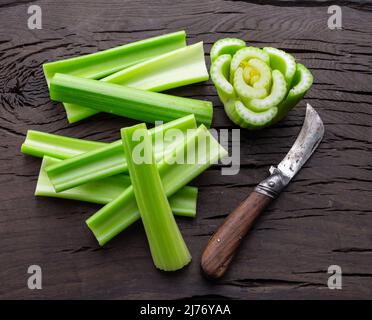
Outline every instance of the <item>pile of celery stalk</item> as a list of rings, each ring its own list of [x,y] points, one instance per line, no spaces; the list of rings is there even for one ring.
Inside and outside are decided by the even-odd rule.
[[[100,244],[103,245],[141,218],[145,229],[154,263],[157,268],[168,271],[180,269],[191,261],[191,256],[173,216],[196,217],[197,188],[186,185],[192,180],[228,153],[208,131],[212,121],[213,107],[211,102],[159,93],[161,91],[207,80],[209,77],[205,62],[202,42],[187,46],[185,32],[181,31],[147,39],[96,53],[44,64],[43,68],[52,100],[63,102],[69,123],[82,120],[100,112],[106,112],[150,123],[161,121],[165,122],[148,130],[144,123],[121,129],[121,139],[111,143],[96,142],[29,130],[21,149],[23,153],[43,158],[37,183],[35,195],[86,201],[105,205],[85,222]],[[133,152],[140,144],[144,154],[149,154],[151,161],[137,163],[132,157]],[[176,128],[183,135],[174,135],[172,139],[161,139],[171,135]],[[191,162],[186,160],[192,154],[198,161]],[[140,130],[142,139],[132,139]],[[192,148],[203,145],[203,148]]]
[[[180,97],[158,92],[207,80],[209,77],[205,62],[202,42],[187,46],[185,32],[181,31],[139,41],[91,54],[43,64],[43,68],[49,89],[51,99],[63,103],[69,123],[74,123],[101,112],[109,113],[149,123],[163,122],[148,130],[145,123],[121,129],[121,139],[110,143],[96,142],[29,130],[21,149],[22,153],[43,158],[37,183],[35,195],[77,200],[101,204],[104,206],[85,221],[87,225],[102,246],[141,218],[145,229],[154,264],[159,269],[168,271],[180,269],[192,260],[173,215],[192,217],[196,215],[197,188],[186,185],[213,164],[217,162],[228,153],[207,130],[212,123],[213,107],[209,101]],[[312,83],[311,73],[302,65],[296,64],[294,58],[282,51],[272,48],[260,49],[246,46],[241,39],[222,39],[215,43],[211,51],[211,76],[229,118],[241,127],[253,129],[264,127],[278,121],[301,99]],[[139,163],[133,158],[134,151],[141,146],[149,161]],[[176,130],[182,134],[171,134]],[[167,135],[173,139],[163,139]]]

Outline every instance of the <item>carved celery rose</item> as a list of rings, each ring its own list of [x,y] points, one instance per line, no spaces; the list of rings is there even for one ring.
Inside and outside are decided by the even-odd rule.
[[[268,47],[262,49],[254,47],[247,47],[245,41],[235,38],[228,38],[215,41],[210,53],[211,63],[210,71],[212,80],[217,90],[220,99],[229,118],[236,124],[243,128],[252,129],[260,129],[271,125],[284,118],[293,107],[302,99],[313,83],[313,76],[305,66],[296,62],[293,56],[279,49]]]

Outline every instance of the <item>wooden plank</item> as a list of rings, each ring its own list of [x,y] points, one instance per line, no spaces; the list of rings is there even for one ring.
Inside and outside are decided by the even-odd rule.
[[[336,1],[265,1],[265,5],[231,1],[153,1],[36,1],[23,2],[8,0],[0,5],[0,134],[1,142],[0,171],[1,195],[0,236],[2,248],[0,252],[0,298],[108,298],[112,299],[214,297],[249,299],[316,298],[372,298],[372,241],[371,237],[372,171],[370,158],[372,138],[371,75],[371,6],[362,1],[343,1],[343,31],[332,31],[327,28],[327,6]],[[119,128],[135,123],[130,120],[102,114],[77,124],[68,125],[61,105],[50,101],[40,65],[44,62],[92,52],[163,33],[186,28],[189,44],[204,40],[207,56],[213,42],[222,37],[241,37],[254,46],[274,46],[290,51],[314,73],[315,83],[305,100],[283,121],[272,128],[258,132],[241,131],[241,170],[237,176],[221,176],[218,165],[194,181],[200,188],[197,220],[177,219],[193,256],[193,263],[182,271],[173,274],[157,272],[153,267],[142,226],[137,223],[102,249],[98,246],[83,221],[98,209],[97,205],[53,199],[37,199],[33,196],[40,160],[20,154],[19,148],[28,129],[32,129],[101,141],[111,141],[119,138]],[[305,102],[310,102],[319,112],[326,125],[326,135],[318,150],[292,183],[259,221],[239,252],[230,271],[222,281],[215,283],[205,280],[200,273],[199,264],[201,252],[213,231],[267,173],[268,166],[278,163],[291,146],[302,124]],[[170,91],[178,95],[209,99],[215,104],[214,128],[234,128],[226,116],[210,81],[206,83]],[[38,263],[43,269],[43,289],[31,291],[26,286],[27,266]],[[28,30],[26,5],[39,4],[43,11],[43,30]],[[341,265],[343,272],[343,290],[328,290],[327,285],[327,267],[332,264]]]

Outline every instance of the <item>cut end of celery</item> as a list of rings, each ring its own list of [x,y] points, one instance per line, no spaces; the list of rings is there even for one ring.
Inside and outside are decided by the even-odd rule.
[[[44,75],[48,86],[49,87],[50,80],[53,76],[54,75],[50,72],[49,71],[48,67],[48,63],[44,63],[42,66]]]
[[[79,105],[68,103],[63,103],[68,121],[70,124],[78,122],[99,113],[97,110],[86,107],[81,106]]]
[[[54,189],[45,171],[45,167],[58,161],[48,157],[44,157],[42,161],[40,169],[37,183],[34,195],[37,196],[48,196],[49,194],[54,192]]]
[[[89,230],[93,233],[94,237],[97,241],[99,245],[100,246],[102,247],[110,240],[106,238],[104,234],[102,237],[102,233],[97,230],[92,223],[91,219],[87,219],[85,222]]]
[[[89,230],[93,233],[94,237],[97,241],[100,247],[102,247],[112,238],[108,238],[106,234],[101,232],[94,227],[89,219],[85,221],[85,222]]]
[[[92,232],[100,245],[101,246],[105,245],[106,243],[140,218],[136,201],[135,200],[132,186],[129,186],[117,197],[103,207],[92,216],[85,221],[88,227]]]
[[[162,265],[155,265],[157,269],[164,271],[168,271],[166,272],[172,271],[176,271],[183,268],[189,264],[192,260],[192,258],[189,252],[187,250],[187,255],[189,256],[180,263],[173,265],[164,266]]]

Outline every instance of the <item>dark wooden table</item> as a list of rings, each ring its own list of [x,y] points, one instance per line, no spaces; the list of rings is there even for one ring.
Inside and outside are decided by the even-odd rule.
[[[371,103],[372,63],[372,6],[363,1],[253,1],[249,3],[229,1],[106,1],[26,1],[2,0],[0,6],[0,135],[1,139],[0,172],[0,298],[68,298],[109,299],[206,298],[210,297],[248,299],[317,298],[372,298],[372,107]],[[241,37],[253,46],[275,46],[289,51],[310,68],[315,77],[315,83],[304,101],[283,121],[274,127],[260,132],[241,131],[241,171],[236,176],[221,176],[219,166],[208,170],[193,183],[200,188],[197,219],[177,219],[193,257],[193,263],[179,273],[162,273],[153,268],[142,224],[136,223],[101,250],[84,223],[85,219],[97,210],[100,206],[65,200],[37,198],[33,194],[41,160],[20,154],[20,146],[28,129],[102,141],[110,141],[119,138],[119,128],[135,123],[127,119],[101,114],[87,121],[68,125],[62,105],[50,101],[41,66],[45,62],[88,53],[156,35],[183,29],[187,31],[188,43],[204,41],[209,66],[209,51],[214,41],[224,37]],[[253,229],[225,278],[215,283],[205,280],[200,273],[199,265],[201,252],[213,231],[267,173],[268,167],[279,162],[293,142],[302,124],[305,102],[311,103],[319,112],[325,124],[326,134],[318,150],[278,200],[274,202]],[[205,83],[171,91],[182,96],[211,99],[215,107],[214,128],[234,128],[225,115],[210,81]],[[41,265],[43,273],[43,290],[29,290],[27,286],[27,267],[33,264]],[[343,30],[328,30],[328,6],[336,2],[342,4]],[[28,30],[27,25],[27,6],[37,4],[42,7],[43,30]],[[343,273],[343,290],[330,290],[327,286],[329,265],[340,265]]]

